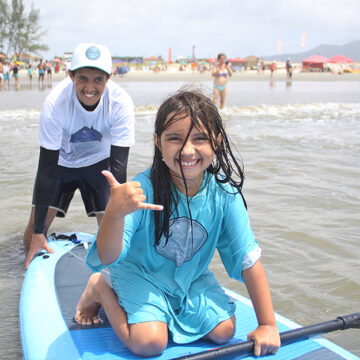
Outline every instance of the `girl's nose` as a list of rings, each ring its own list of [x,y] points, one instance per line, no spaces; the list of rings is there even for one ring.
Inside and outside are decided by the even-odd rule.
[[[195,153],[195,148],[191,141],[189,139],[184,146],[182,152],[185,155],[191,155]]]

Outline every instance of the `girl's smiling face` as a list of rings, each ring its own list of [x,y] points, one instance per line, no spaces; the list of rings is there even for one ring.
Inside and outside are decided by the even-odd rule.
[[[159,139],[155,133],[154,136],[155,142],[162,154],[163,160],[169,169],[172,180],[175,185],[181,192],[186,193],[184,179],[185,179],[189,196],[194,196],[200,188],[203,178],[205,170],[209,167],[213,160],[214,152],[210,143],[208,134],[204,128],[199,128],[193,127],[188,137],[188,133],[192,122],[190,116],[180,116],[179,119],[175,119],[161,134]],[[172,114],[169,114],[166,121],[170,119]]]

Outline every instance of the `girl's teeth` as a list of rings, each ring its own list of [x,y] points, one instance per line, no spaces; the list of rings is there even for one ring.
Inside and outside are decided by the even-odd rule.
[[[191,162],[182,162],[181,164],[184,166],[191,166],[195,164],[197,162],[195,161]]]

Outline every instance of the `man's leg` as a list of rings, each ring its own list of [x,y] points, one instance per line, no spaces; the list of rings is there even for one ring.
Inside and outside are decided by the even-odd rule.
[[[23,238],[25,249],[29,249],[33,233],[34,221],[35,211],[35,207],[32,207],[32,208],[29,221],[24,233],[24,238]],[[46,221],[45,219],[45,224],[44,235],[46,236],[48,230],[56,215],[57,211],[56,209],[50,208],[49,207],[47,214]]]

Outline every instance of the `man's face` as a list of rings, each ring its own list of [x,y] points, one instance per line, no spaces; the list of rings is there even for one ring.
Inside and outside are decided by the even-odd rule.
[[[74,77],[70,71],[69,73],[70,77],[74,83],[76,94],[79,101],[83,104],[87,106],[92,106],[96,104],[100,99],[103,93],[108,80],[109,80],[110,76],[108,78],[106,73],[99,69],[95,68],[80,68],[75,71]]]

